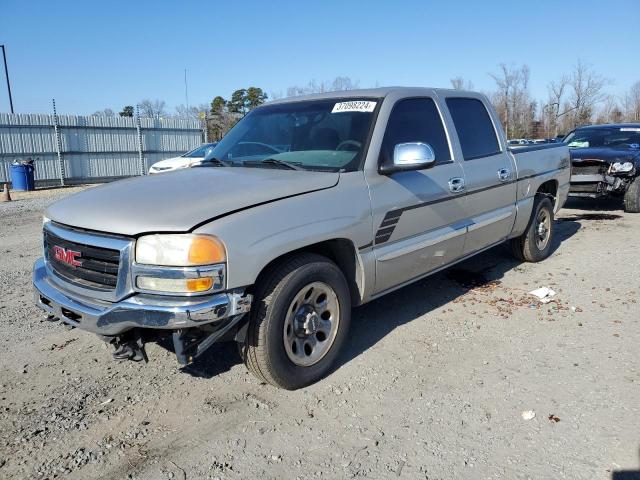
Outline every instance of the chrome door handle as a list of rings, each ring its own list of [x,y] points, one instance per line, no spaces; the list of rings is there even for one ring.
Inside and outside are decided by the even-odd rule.
[[[465,183],[463,178],[461,177],[454,177],[449,180],[448,183],[450,191],[450,192],[455,193],[459,193],[464,191],[465,189]]]
[[[500,181],[505,182],[511,179],[511,172],[510,170],[506,168],[501,168],[503,169],[498,170],[498,177]]]

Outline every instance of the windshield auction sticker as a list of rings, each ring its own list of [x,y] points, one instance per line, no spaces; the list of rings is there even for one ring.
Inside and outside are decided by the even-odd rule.
[[[352,112],[373,112],[376,106],[377,102],[357,100],[357,101],[340,102],[335,104],[333,108],[331,113]]]

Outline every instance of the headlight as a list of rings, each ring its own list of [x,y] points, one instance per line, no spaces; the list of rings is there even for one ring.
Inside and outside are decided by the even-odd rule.
[[[137,240],[135,250],[135,263],[132,268],[135,279],[135,287],[140,291],[148,293],[188,295],[205,294],[225,290],[226,250],[222,242],[216,236],[191,234],[158,234],[143,236]]]
[[[43,217],[42,222],[43,226],[50,222],[51,221],[48,217],[44,216]]]
[[[137,263],[141,264],[165,266],[178,266],[182,267],[208,265],[226,262],[226,249],[218,238],[208,235],[184,234],[153,235],[143,236],[137,240],[135,257]]]
[[[624,173],[632,171],[635,165],[631,162],[627,162],[621,163],[622,162],[617,162],[611,165],[610,169],[611,173]]]

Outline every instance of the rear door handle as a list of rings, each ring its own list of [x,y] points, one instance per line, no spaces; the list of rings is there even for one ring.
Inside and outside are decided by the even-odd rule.
[[[460,177],[453,177],[455,178],[451,178],[448,182],[449,188],[451,193],[459,193],[464,191],[465,189],[465,185],[464,178]]]
[[[501,168],[503,169],[498,170],[498,177],[500,181],[505,182],[511,179],[511,172],[510,170],[506,168]]]

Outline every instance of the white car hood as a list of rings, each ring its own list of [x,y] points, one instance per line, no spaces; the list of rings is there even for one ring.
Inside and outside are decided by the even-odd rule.
[[[202,161],[205,158],[201,157],[187,157],[181,156],[160,161],[153,164],[151,168],[160,169],[171,169],[186,168],[190,166],[191,164]]]

